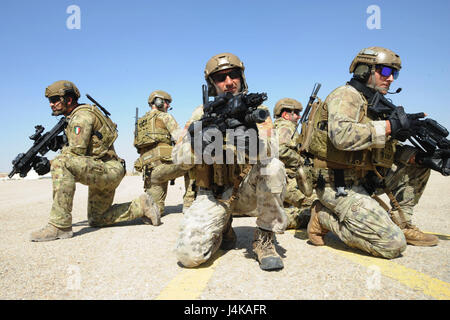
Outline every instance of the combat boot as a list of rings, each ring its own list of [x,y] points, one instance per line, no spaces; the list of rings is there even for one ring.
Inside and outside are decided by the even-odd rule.
[[[232,217],[230,214],[230,217],[226,226],[223,232],[221,245],[220,246],[221,249],[227,251],[235,248],[236,240],[236,235],[232,227]]]
[[[159,208],[151,196],[146,193],[139,197],[141,203],[144,216],[142,217],[142,221],[146,224],[157,226],[161,224],[161,214]]]
[[[435,246],[439,241],[438,237],[428,234],[423,233],[419,228],[411,224],[411,222],[406,219],[404,214],[401,211],[395,210],[390,211],[390,216],[393,222],[401,229],[404,234],[407,243],[412,245],[419,246]]]
[[[319,218],[318,213],[323,206],[318,200],[313,203],[311,207],[311,217],[307,227],[307,231],[308,237],[311,243],[316,246],[321,246],[325,245],[324,238],[328,230],[323,227],[320,222]]]
[[[50,224],[48,224],[43,228],[41,229],[31,233],[30,237],[30,241],[38,242],[49,241],[60,239],[65,239],[73,237],[72,227],[64,228],[58,228]]]
[[[254,240],[252,244],[253,250],[259,263],[262,270],[268,270],[266,271],[281,269],[284,267],[282,260],[275,250],[274,243],[274,233],[270,231],[263,230],[259,228],[256,228],[255,233]]]
[[[402,230],[405,236],[406,240],[407,243],[412,245],[419,246],[434,246],[438,244],[439,240],[437,236],[423,233],[418,227],[409,224],[404,228]]]

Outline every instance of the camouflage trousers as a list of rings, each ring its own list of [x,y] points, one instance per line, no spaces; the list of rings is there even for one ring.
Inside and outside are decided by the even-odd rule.
[[[110,160],[105,162],[86,156],[79,156],[64,154],[60,154],[51,161],[51,171],[53,187],[53,202],[50,214],[49,223],[59,228],[66,228],[72,226],[72,214],[73,200],[77,182],[81,183],[88,186],[88,222],[90,226],[100,227],[110,225],[119,222],[133,220],[143,216],[142,205],[138,198],[131,202],[112,205],[116,189],[122,180],[125,174],[125,170],[120,161],[114,160]]]
[[[286,193],[284,201],[284,206],[286,214],[288,218],[288,224],[286,229],[295,229],[306,228],[310,218],[311,213],[310,210],[312,203],[318,198],[314,192],[310,197],[305,196],[297,187],[297,180],[288,176],[287,179],[287,184]]]
[[[315,189],[320,200],[325,207],[318,213],[320,222],[322,226],[334,233],[348,246],[358,248],[372,255],[390,259],[399,256],[406,248],[406,241],[404,235],[399,226],[394,223],[389,214],[376,200],[369,195],[364,187],[356,181],[351,188],[346,189],[347,196],[336,197],[336,191],[333,180],[322,189]],[[405,214],[405,219],[411,221],[414,207],[418,202],[424,190],[430,174],[430,170],[422,167],[397,164],[390,169],[386,176],[386,187],[391,190],[398,203]],[[327,181],[327,170],[321,170]],[[394,209],[392,215],[399,214]],[[378,195],[384,190],[377,190]]]
[[[286,228],[287,229],[297,229],[306,228],[309,222],[311,214],[311,206],[316,199],[318,198],[314,192],[310,197],[306,197],[297,187],[297,182],[295,178],[291,178],[287,175],[287,183],[284,201],[283,205],[288,222]],[[256,210],[243,214],[239,212],[235,211],[231,212],[233,216],[257,216]]]
[[[212,255],[219,249],[222,239],[222,233],[233,210],[244,213],[256,210],[256,225],[262,229],[279,233],[283,233],[287,224],[287,219],[282,205],[286,186],[286,182],[284,164],[277,159],[273,159],[267,164],[255,164],[240,185],[237,194],[238,196],[233,203],[233,209],[227,201],[220,200],[209,190],[200,188],[192,205],[185,211],[180,227],[179,235],[176,244],[175,252],[179,261],[186,267],[195,267],[209,260]],[[232,194],[232,188],[228,188],[222,195],[221,199],[229,199]]]
[[[189,174],[185,174],[185,192],[183,196],[183,213],[191,206],[196,197],[195,184],[195,180],[190,178]]]
[[[188,179],[186,183],[186,177],[187,175],[186,170],[181,169],[179,165],[168,163],[163,163],[158,165],[144,170],[144,188],[147,193],[151,196],[159,208],[161,215],[164,213],[165,204],[165,200],[167,196],[168,184],[170,180],[174,180],[179,177],[185,175],[185,186],[189,181]]]

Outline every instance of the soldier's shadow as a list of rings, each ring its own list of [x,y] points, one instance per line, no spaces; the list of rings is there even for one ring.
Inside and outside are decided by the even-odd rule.
[[[255,227],[245,226],[238,226],[233,228],[237,238],[235,247],[231,250],[237,250],[244,249],[244,257],[249,259],[254,260],[256,256],[255,255],[252,248],[252,244],[254,237]],[[209,260],[196,268],[198,269],[210,267],[217,259],[229,252],[219,249]],[[279,245],[276,238],[274,242],[275,246],[275,249],[281,258],[285,258],[286,250]],[[181,268],[183,266],[179,261],[178,264]]]
[[[79,236],[93,232],[106,228],[123,227],[138,225],[144,225],[144,222],[140,219],[135,219],[137,220],[129,221],[119,222],[109,226],[99,227],[90,226],[88,223],[88,220],[78,221],[80,222],[75,223],[71,226],[76,227],[80,226],[85,227],[73,233],[73,237]],[[161,221],[161,224],[163,224],[163,221]]]
[[[183,208],[183,204],[177,204],[179,205],[165,206],[163,217],[164,216],[170,214],[178,213],[182,213]]]
[[[252,244],[254,239],[255,227],[245,226],[238,226],[233,228],[237,237],[236,245],[235,249],[239,250],[240,249],[244,249],[244,257],[251,259],[255,259],[255,254],[253,251]],[[280,255],[281,258],[285,258],[286,250],[280,246],[275,235],[275,239],[274,243],[276,252]]]
[[[340,251],[359,255],[372,258],[380,259],[384,260],[384,258],[372,255],[360,249],[353,247],[348,246],[343,242],[334,234],[330,232],[324,237],[325,245],[333,249]],[[306,242],[312,246],[314,246],[315,245],[311,244],[309,240]],[[401,253],[398,257],[399,258],[403,256]]]

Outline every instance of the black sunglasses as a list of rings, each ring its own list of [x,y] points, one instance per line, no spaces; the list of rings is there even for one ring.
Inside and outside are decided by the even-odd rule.
[[[291,113],[291,114],[293,113],[297,115],[300,115],[300,110],[296,109],[291,109],[285,108],[281,111],[284,112]]]
[[[232,79],[236,79],[241,77],[241,71],[238,69],[232,69],[232,70],[226,73],[215,73],[211,75],[212,80],[215,82],[222,82],[226,80],[227,76],[228,76]]]
[[[50,103],[53,103],[54,104],[60,101],[60,96],[53,96],[48,98]]]

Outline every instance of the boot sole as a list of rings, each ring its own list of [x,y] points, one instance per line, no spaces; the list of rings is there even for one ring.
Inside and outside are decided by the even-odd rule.
[[[66,234],[65,234],[52,238],[43,239],[35,238],[30,238],[30,241],[35,242],[43,242],[56,240],[61,239],[65,239],[72,238],[73,236],[73,232],[70,233]]]
[[[266,257],[268,258],[264,258],[261,260],[260,267],[261,269],[266,271],[277,270],[283,269],[284,267],[283,263],[280,258],[272,257]]]
[[[416,246],[425,246],[423,247],[436,246],[438,243],[438,241],[424,242],[422,241],[406,240],[407,244],[413,245]]]

